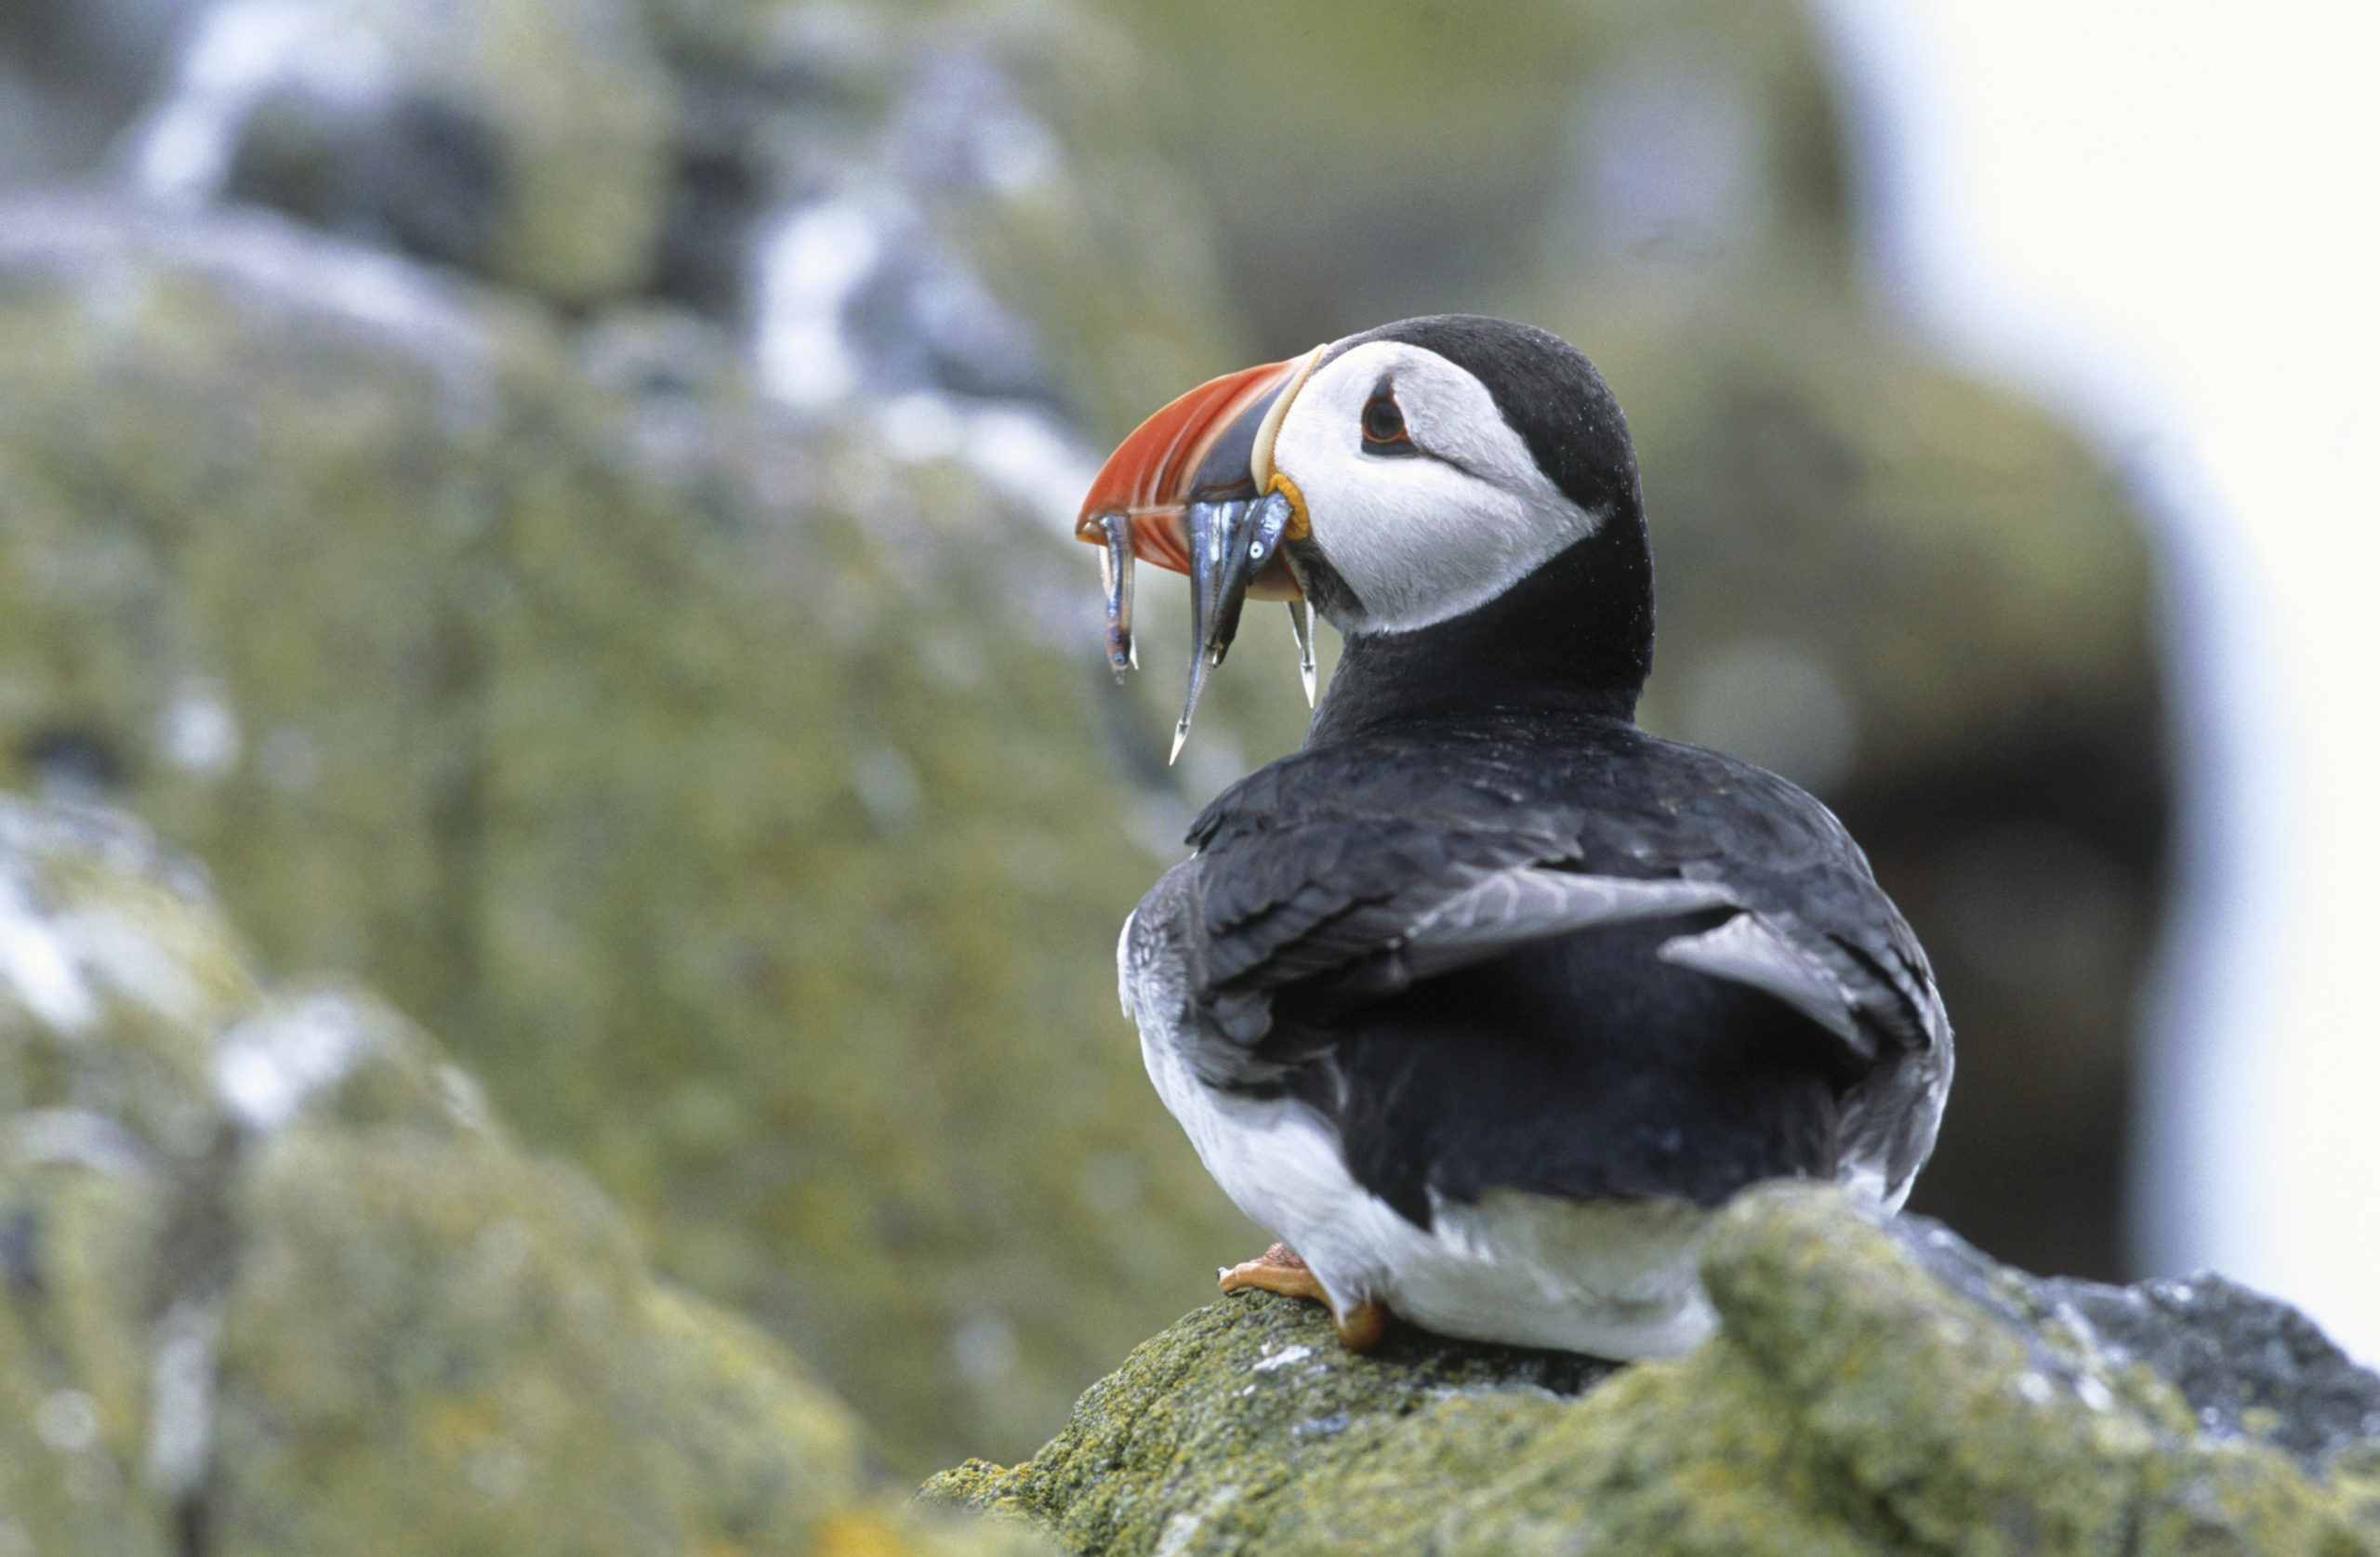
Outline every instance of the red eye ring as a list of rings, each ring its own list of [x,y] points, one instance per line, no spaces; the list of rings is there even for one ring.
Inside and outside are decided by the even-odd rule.
[[[1368,445],[1399,445],[1408,443],[1406,428],[1402,413],[1392,394],[1384,390],[1374,394],[1367,402],[1361,415],[1362,440]]]

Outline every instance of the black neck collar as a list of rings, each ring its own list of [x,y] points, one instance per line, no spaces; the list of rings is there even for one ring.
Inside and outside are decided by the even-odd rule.
[[[1510,712],[1569,713],[1630,719],[1650,666],[1653,634],[1651,563],[1640,510],[1628,504],[1600,527],[1503,594],[1463,615],[1413,632],[1352,632],[1306,738],[1310,746],[1397,723],[1468,713]]]

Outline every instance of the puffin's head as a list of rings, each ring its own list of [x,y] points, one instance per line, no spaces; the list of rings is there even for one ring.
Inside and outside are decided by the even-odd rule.
[[[1080,511],[1079,536],[1107,548],[1112,654],[1119,670],[1130,662],[1129,574],[1135,555],[1191,576],[1195,624],[1191,684],[1175,750],[1205,677],[1231,642],[1245,596],[1289,599],[1302,639],[1306,600],[1349,637],[1410,635],[1475,616],[1562,559],[1580,583],[1545,603],[1572,629],[1580,611],[1621,615],[1599,630],[1649,642],[1649,579],[1634,459],[1616,401],[1588,359],[1550,333],[1505,321],[1453,314],[1405,321],[1204,384],[1157,413],[1123,442],[1100,472]]]

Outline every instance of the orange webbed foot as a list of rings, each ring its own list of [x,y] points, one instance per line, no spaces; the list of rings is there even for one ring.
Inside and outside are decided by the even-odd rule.
[[[1275,1243],[1260,1257],[1218,1272],[1219,1287],[1226,1293],[1249,1287],[1290,1297],[1304,1298],[1329,1302],[1329,1295],[1303,1260],[1283,1243]]]
[[[1332,1309],[1335,1327],[1342,1345],[1352,1352],[1366,1352],[1376,1346],[1385,1333],[1389,1312],[1384,1304],[1368,1299],[1342,1313],[1308,1265],[1284,1244],[1275,1243],[1259,1258],[1219,1271],[1219,1286],[1225,1293],[1250,1288],[1321,1301]]]

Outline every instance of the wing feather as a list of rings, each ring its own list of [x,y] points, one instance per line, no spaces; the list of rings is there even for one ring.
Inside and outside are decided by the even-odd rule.
[[[1797,944],[1762,914],[1746,911],[1700,934],[1675,937],[1662,944],[1655,954],[1663,961],[1755,988],[1784,1002],[1838,1036],[1863,1060],[1873,1060],[1877,1051],[1874,1036],[1864,1030],[1858,1015],[1858,998],[1825,962]]]
[[[1587,875],[1524,865],[1499,871],[1433,904],[1404,933],[1400,949],[1408,970],[1414,979],[1431,977],[1474,964],[1527,943],[1596,928],[1737,905],[1729,888],[1718,881],[1660,880]]]

